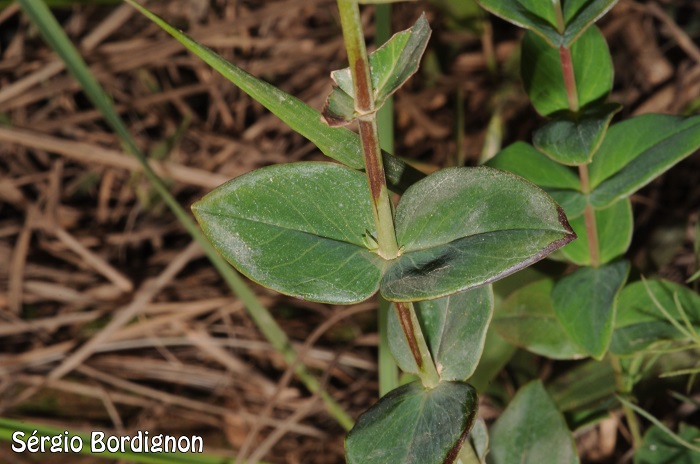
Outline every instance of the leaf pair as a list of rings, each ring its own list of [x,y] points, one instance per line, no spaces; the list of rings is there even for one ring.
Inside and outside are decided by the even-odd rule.
[[[621,105],[613,103],[602,104],[612,90],[613,80],[613,67],[612,60],[605,38],[597,27],[591,26],[570,49],[556,49],[532,31],[525,34],[522,44],[521,73],[525,89],[538,113],[554,119],[533,133],[533,143],[540,150],[559,163],[567,165],[589,164],[597,150],[614,115],[621,109]],[[568,53],[576,98],[580,110],[572,112],[562,67]]]
[[[441,297],[489,283],[537,261],[574,238],[564,215],[556,203],[541,190],[513,175],[488,168],[457,168],[442,170],[416,183],[405,192],[396,209],[396,234],[402,255],[392,260],[384,260],[375,253],[374,230],[365,175],[337,164],[312,162],[273,166],[254,171],[222,185],[192,207],[204,233],[226,259],[249,278],[283,293],[315,301],[346,304],[362,301],[380,290],[384,297],[393,301],[414,301]]]
[[[617,0],[552,0],[548,1],[538,0],[478,0],[482,7],[496,15],[518,26],[531,30],[549,43],[551,47],[570,47],[586,29],[613,7]],[[561,9],[562,17],[562,24],[558,23],[556,7],[563,2]]]
[[[369,55],[370,72],[375,110],[381,108],[389,97],[405,83],[417,70],[431,34],[431,30],[424,14],[422,14],[413,27],[395,34],[381,47]],[[359,116],[355,111],[354,92],[352,77],[350,68],[345,68],[330,73],[335,85],[324,106],[322,113],[327,123],[332,127],[342,126],[348,124]]]
[[[512,294],[497,311],[494,320],[494,328],[499,334],[512,343],[536,353],[556,359],[576,359],[591,355],[600,360],[607,352],[613,334],[618,296],[627,278],[629,263],[621,260],[597,268],[583,267],[555,282],[550,279],[540,280],[524,287]]]
[[[577,176],[573,171],[548,157],[528,144],[520,142],[507,147],[489,162],[489,166],[510,171],[527,179],[543,188],[560,202],[571,222],[573,229],[578,235],[585,237],[582,215],[587,202],[594,206],[599,238],[601,262],[606,263],[611,261],[626,251],[632,231],[632,221],[628,197],[700,147],[700,116],[686,117],[651,114],[635,117],[611,126],[589,166],[590,184],[591,193],[584,196]],[[561,250],[572,261],[582,266],[591,263],[586,240],[579,240]]]

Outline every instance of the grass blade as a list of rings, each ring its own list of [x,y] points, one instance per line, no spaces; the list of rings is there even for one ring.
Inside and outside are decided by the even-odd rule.
[[[193,220],[172,195],[165,184],[152,169],[145,157],[116,111],[111,100],[102,88],[47,6],[40,0],[17,0],[23,10],[39,30],[46,41],[59,55],[92,102],[102,113],[106,121],[119,137],[129,152],[133,154],[143,166],[144,173],[160,196],[173,212],[181,224],[200,246],[230,288],[244,304],[250,317],[271,345],[282,354],[287,363],[295,362],[297,355],[285,333],[242,278],[216,251],[203,235]],[[353,422],[349,415],[325,391],[320,394],[330,414],[337,420],[340,425],[349,430],[352,426]],[[319,381],[308,372],[304,365],[297,363],[295,373],[308,389],[313,392],[320,391]]]
[[[136,2],[132,0],[126,1],[185,46],[189,50],[234,84],[277,116],[291,128],[312,142],[326,155],[354,169],[364,169],[364,164],[359,135],[345,128],[331,128],[321,121],[321,114],[300,100],[259,79],[227,61],[210,49],[200,44]],[[425,176],[397,158],[383,152],[385,170],[389,187],[400,194],[410,185]]]

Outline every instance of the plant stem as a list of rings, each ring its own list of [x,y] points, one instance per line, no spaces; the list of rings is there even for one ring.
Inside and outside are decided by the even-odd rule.
[[[561,0],[552,0],[552,2],[554,9],[556,23],[559,34],[564,34],[566,27],[563,12],[561,5]]]
[[[570,47],[569,48],[560,45],[559,50],[560,59],[563,75],[569,107],[572,112],[576,113],[579,111],[580,107],[577,91],[576,83]]]
[[[408,344],[419,371],[419,376],[424,387],[429,388],[434,388],[439,384],[440,378],[424,337],[412,302],[395,302],[394,304],[404,333],[407,339]]]
[[[643,442],[643,437],[640,430],[639,423],[633,409],[624,403],[622,403],[622,408],[632,436],[632,443],[633,449],[637,449]],[[614,355],[609,355],[609,358],[614,371],[616,387],[618,392],[624,395],[629,395],[631,392],[624,378],[624,374],[618,357]]]
[[[584,212],[584,218],[589,251],[589,253],[591,260],[591,266],[596,268],[600,266],[599,247],[599,243],[597,229],[597,224],[595,215],[595,211],[591,204],[587,202]],[[582,192],[587,195],[590,191],[590,185],[588,167],[588,165],[578,165]]]
[[[578,98],[576,81],[570,47],[559,46],[559,50],[560,60],[569,108],[571,112],[576,113],[580,110],[580,103]],[[595,211],[591,204],[587,202],[584,212],[584,218],[589,251],[592,267],[600,267],[599,246]],[[590,184],[588,168],[587,164],[578,165],[581,187],[581,191],[586,195],[590,193]],[[558,24],[559,32],[563,33],[565,28],[560,0],[553,0]]]
[[[378,311],[378,333],[379,337],[378,352],[378,367],[379,393],[381,397],[399,386],[398,368],[388,344],[388,318],[391,307],[390,303],[380,296]],[[393,97],[389,97],[377,113],[377,118],[381,148],[389,153],[394,153]],[[392,9],[390,4],[378,4],[375,8],[375,20],[376,26],[375,43],[378,48],[391,37],[391,13]]]
[[[369,186],[374,219],[377,233],[378,254],[387,260],[396,258],[399,254],[393,221],[393,214],[387,187],[379,139],[369,64],[362,28],[358,4],[356,0],[338,0],[341,23],[353,81],[355,109],[359,116],[358,120],[365,165]]]

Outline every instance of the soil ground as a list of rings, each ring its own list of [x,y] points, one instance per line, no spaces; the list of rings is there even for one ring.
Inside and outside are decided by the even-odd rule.
[[[242,307],[148,183],[137,166],[15,4],[0,9],[0,215],[0,415],[71,430],[109,430],[122,434],[140,430],[205,437],[206,451],[224,456],[250,456],[276,463],[343,463],[343,429],[328,416],[318,398],[285,374],[286,364],[262,337]],[[325,158],[313,147],[127,5],[78,5],[54,11],[119,110],[143,149],[156,161],[178,201],[187,206],[227,179],[269,164]],[[526,140],[543,119],[532,110],[516,76],[519,30],[496,19],[457,22],[434,1],[396,4],[393,29],[407,29],[424,9],[434,30],[424,69],[396,94],[396,153],[428,169],[461,163],[472,165],[512,141]],[[335,3],[331,0],[197,1],[148,2],[153,10],[236,64],[320,109],[330,89],[329,73],[346,65]],[[649,112],[689,114],[700,109],[700,2],[696,0],[642,1],[622,0],[600,24],[612,51],[616,72],[613,100],[625,104],[618,119]],[[319,336],[302,361],[316,371],[328,392],[355,418],[377,400],[376,302],[334,307],[296,300],[250,284],[296,345]],[[700,157],[696,153],[633,197],[637,230],[629,257],[641,272],[683,282],[697,269],[692,236],[700,205]],[[578,434],[578,443],[585,462],[624,462],[628,442],[615,421]],[[60,457],[7,454],[4,442],[0,462],[66,462]],[[488,137],[487,129],[495,114],[502,122],[502,138]],[[492,421],[502,409],[496,402],[485,402],[481,413]],[[373,8],[362,10],[371,42]],[[87,455],[70,460],[75,463],[103,462]],[[122,314],[131,314],[121,325],[114,322]]]

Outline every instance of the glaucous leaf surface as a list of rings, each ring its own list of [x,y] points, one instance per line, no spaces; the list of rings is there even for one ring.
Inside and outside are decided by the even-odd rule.
[[[520,389],[508,406],[492,427],[490,433],[491,452],[487,457],[488,464],[541,464],[545,463],[572,464],[579,463],[574,442],[565,420],[545,390],[541,381],[537,380],[530,383]]]
[[[635,282],[625,287],[620,296],[618,303],[618,311],[610,349],[614,353],[620,355],[627,355],[642,351],[661,341],[681,340],[687,337],[676,328],[657,306],[653,299],[675,320],[683,327],[686,327],[673,296],[676,296],[681,307],[695,330],[700,332],[700,296],[688,288],[666,280],[650,280],[645,283],[641,281]]]
[[[544,279],[526,286],[518,290],[509,297],[496,309],[492,325],[494,329],[506,340],[515,345],[526,349],[531,352],[555,359],[578,359],[586,356],[585,352],[579,348],[567,335],[559,323],[550,300],[550,296],[554,283],[551,279]]]
[[[414,304],[415,309],[425,338],[441,379],[449,381],[463,381],[471,376],[479,363],[493,309],[493,293],[490,285],[464,292],[433,300],[422,301]],[[418,370],[402,329],[395,309],[392,305],[388,322],[388,337],[390,348],[399,366],[403,371],[416,374]]]
[[[391,95],[407,81],[418,69],[421,58],[426,48],[431,34],[431,30],[424,13],[411,28],[395,34],[381,47],[369,55],[370,70],[375,108],[379,109]],[[328,98],[323,110],[324,119],[332,126],[344,125],[355,119],[354,104],[348,104],[354,100],[354,90],[350,67],[331,72],[331,77],[336,84]]]
[[[533,134],[533,143],[535,147],[557,162],[566,165],[573,166],[590,163],[603,138],[612,118],[623,106],[613,103],[599,105],[594,105],[588,109],[584,109],[577,114],[568,111],[558,114],[556,118],[548,123]]]
[[[547,41],[550,47],[569,46],[592,24],[614,6],[617,0],[568,0],[563,2],[563,12],[565,27],[563,32],[558,30],[553,4],[551,1],[533,0],[477,0],[484,8],[496,15],[518,26],[528,29],[537,34]]]
[[[345,128],[333,128],[324,123],[319,112],[295,97],[251,75],[242,69],[229,62],[213,51],[197,42],[142,6],[132,1],[130,4],[185,46],[189,50],[208,64],[215,70],[278,117],[292,129],[312,142],[326,155],[354,169],[364,169],[363,155],[359,135]],[[394,192],[402,193],[409,185],[425,176],[423,174],[392,155],[384,152],[383,156],[388,185]]]
[[[598,239],[599,257],[601,263],[605,264],[619,257],[626,252],[630,245],[633,232],[633,216],[630,198],[624,198],[603,209],[595,210],[596,227]],[[573,263],[583,266],[590,265],[591,261],[584,216],[580,216],[570,220],[570,224],[578,236],[577,240],[568,244],[560,249],[561,253]]]
[[[571,339],[589,354],[597,359],[602,359],[608,348],[612,334],[615,317],[618,296],[627,278],[629,270],[629,262],[621,260],[597,268],[587,267],[580,268],[556,282],[551,294],[552,303],[559,322]]]
[[[332,163],[310,162],[276,165],[256,170],[225,183],[194,204],[192,209],[204,233],[221,254],[242,273],[253,280],[283,293],[314,301],[345,304],[364,300],[376,292],[385,262],[369,250],[368,234],[375,234],[365,176],[349,168]]]
[[[412,185],[400,200],[396,212],[396,234],[402,255],[391,262],[382,280],[380,293],[391,301],[412,301],[437,298],[492,282],[536,262],[575,238],[560,207],[542,190],[514,175],[487,167],[443,169]]]
[[[561,65],[559,50],[551,47],[546,41],[536,34],[528,31],[522,41],[521,71],[524,87],[535,109],[545,117],[557,112],[570,110]],[[579,105],[583,107],[605,99],[612,89],[613,75],[613,66],[607,43],[599,29],[595,26],[587,29],[571,48],[571,53]]]
[[[449,464],[454,463],[461,447],[475,420],[478,404],[476,391],[470,385],[460,382],[442,382],[434,389],[426,389],[417,381],[393,390],[382,398],[371,408],[360,416],[354,427],[346,437],[346,459],[348,464],[381,464],[391,463],[414,464]]]
[[[589,201],[597,208],[603,208],[621,198],[625,198],[644,186],[677,163],[700,148],[700,116],[686,118],[659,114],[648,114],[629,119],[610,127],[600,148],[590,167],[590,179],[592,191]]]
[[[696,464],[700,462],[700,452],[689,448],[676,441],[660,428],[654,424],[645,434],[641,445],[634,455],[634,464]],[[683,423],[679,426],[679,436],[688,443],[697,443],[700,438],[700,429]]]
[[[403,255],[387,262],[373,252],[373,225],[365,176],[360,173],[336,164],[312,162],[273,166],[254,171],[220,186],[192,207],[206,236],[229,262],[251,279],[283,293],[315,301],[344,304],[360,301],[374,294],[381,284],[382,296],[393,301],[413,301],[441,297],[491,282],[542,258],[574,237],[561,210],[546,193],[516,176],[489,168],[457,168],[440,171],[413,186],[402,198],[397,208],[397,239]]]

